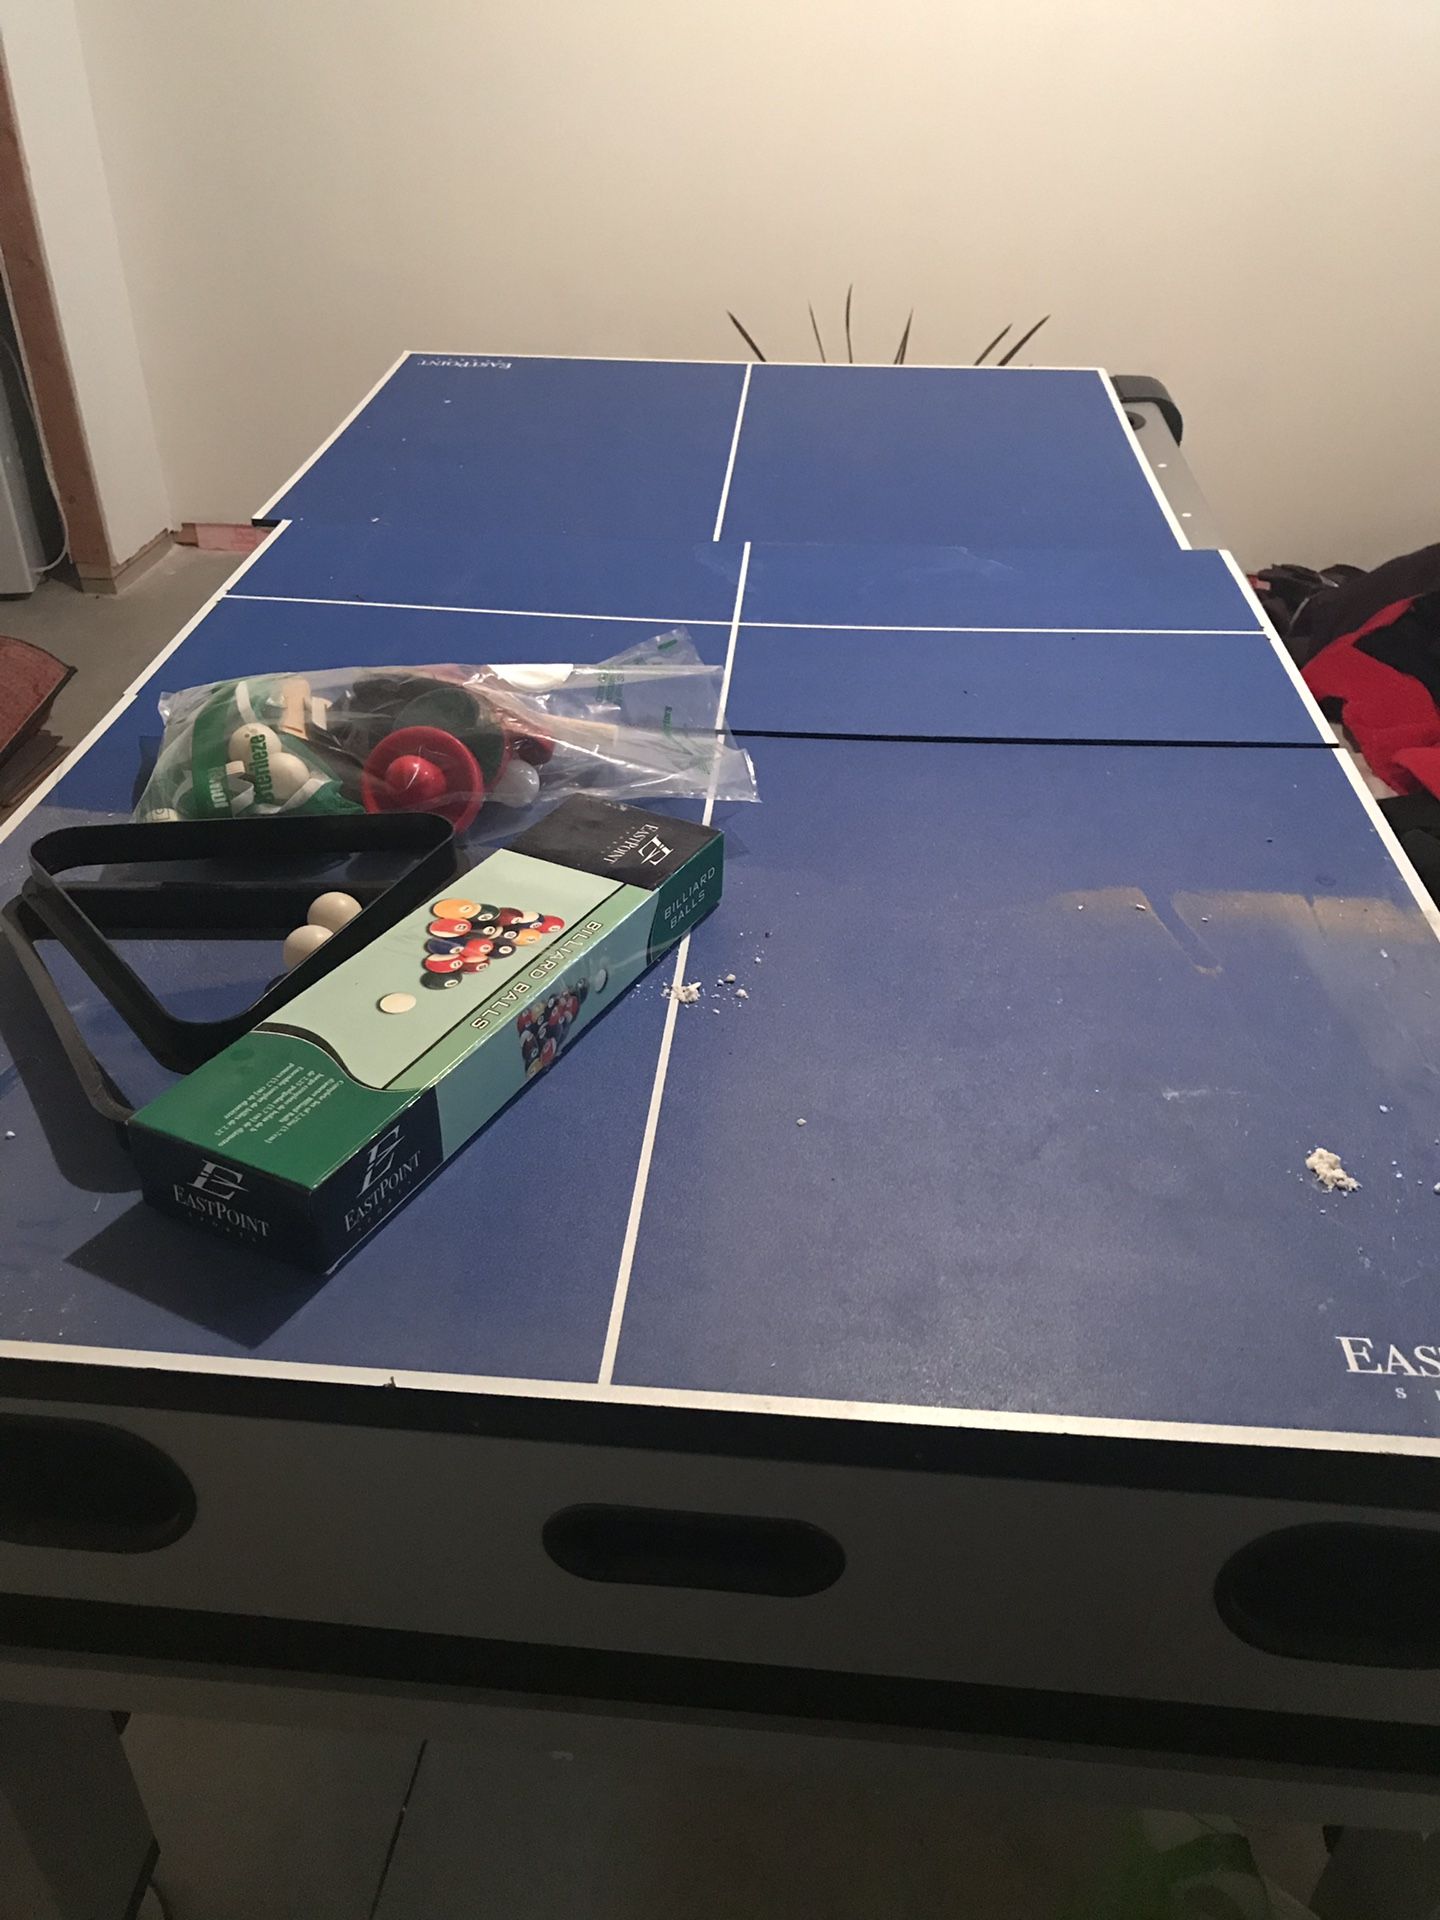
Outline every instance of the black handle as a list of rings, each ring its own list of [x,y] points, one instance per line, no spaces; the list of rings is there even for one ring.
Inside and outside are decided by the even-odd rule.
[[[845,1568],[845,1554],[834,1537],[809,1523],[785,1519],[625,1506],[591,1504],[572,1506],[549,1518],[541,1539],[548,1556],[568,1573],[587,1581],[698,1589],[791,1598],[815,1595],[835,1584]]]
[[[117,1553],[148,1552],[171,1544],[188,1530],[195,1516],[195,1497],[188,1478],[166,1453],[133,1433],[98,1423],[47,1416],[0,1414],[0,1541],[13,1545]]]
[[[1178,445],[1183,437],[1183,418],[1180,410],[1162,382],[1149,375],[1117,375],[1113,376],[1114,390],[1123,405],[1152,404],[1159,410],[1172,437]]]
[[[1403,1670],[1440,1668],[1440,1532],[1413,1527],[1357,1523],[1316,1523],[1281,1530],[1247,1544],[1228,1561],[1216,1581],[1215,1601],[1226,1626],[1249,1646],[1288,1658]]]

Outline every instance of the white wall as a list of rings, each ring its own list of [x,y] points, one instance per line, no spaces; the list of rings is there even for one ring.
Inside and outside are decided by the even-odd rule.
[[[112,558],[122,564],[170,525],[170,508],[107,187],[72,0],[4,0],[0,7],[0,34],[55,301],[83,423]]]
[[[1191,460],[1242,558],[1370,561],[1440,535],[1440,386],[1432,368],[1440,267],[1440,5],[1423,0],[640,0],[254,0],[238,11],[215,0],[78,0],[94,98],[166,470],[183,517],[241,518],[268,494],[402,346],[733,357],[725,306],[738,310],[772,357],[808,355],[807,296],[834,321],[852,276],[861,353],[887,357],[914,302],[913,359],[968,359],[1000,324],[1055,313],[1034,357],[1162,374],[1187,412]]]

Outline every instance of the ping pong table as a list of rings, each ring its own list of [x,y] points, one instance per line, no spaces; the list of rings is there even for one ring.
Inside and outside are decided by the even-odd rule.
[[[0,1446],[76,1448],[90,1492],[52,1510],[0,1495],[0,1693],[114,1706],[256,1680],[351,1692],[799,1729],[941,1750],[1046,1751],[1185,1768],[1187,1777],[1431,1790],[1440,1759],[1440,1642],[1425,1622],[1440,1574],[1440,1333],[1432,1299],[1440,1218],[1440,918],[1226,553],[1193,548],[1105,375],[1094,371],[754,366],[409,354],[259,515],[267,538],[13,826],[0,849],[0,891],[14,889],[36,833],[127,811],[160,690],[269,669],[451,660],[594,662],[677,625],[724,674],[717,712],[752,752],[761,804],[705,807],[730,841],[721,910],[326,1283],[194,1234],[144,1208],[123,1146],[83,1105],[38,1007],[6,971],[0,1070]],[[242,1005],[275,967],[267,944],[231,940],[181,955],[157,942],[140,962],[191,1015]],[[68,989],[90,1043],[135,1095],[165,1079],[76,973]],[[1339,1152],[1359,1191],[1325,1194],[1304,1166],[1317,1144]],[[669,979],[701,983],[694,1007],[661,991]]]

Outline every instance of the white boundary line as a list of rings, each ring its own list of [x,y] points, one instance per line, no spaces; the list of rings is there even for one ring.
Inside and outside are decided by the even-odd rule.
[[[1389,823],[1381,812],[1376,797],[1367,786],[1349,750],[1342,743],[1333,750],[1345,776],[1360,799],[1373,827],[1393,861],[1432,932],[1440,939],[1440,908],[1431,897]]]
[[[137,695],[158,669],[182,644],[227,594],[231,582],[242,577],[274,540],[284,532],[290,523],[281,521],[273,528],[178,632],[152,659],[130,683],[110,708],[52,772],[16,809],[0,830],[0,842],[4,841],[36,807],[40,805],[56,785],[89,749],[134,702]]]
[[[751,552],[751,542],[747,541],[743,545],[734,606],[731,619],[721,687],[717,705],[715,726],[717,731],[724,727],[739,631],[741,626],[743,601],[746,590]],[[713,796],[707,796],[704,819],[708,825],[713,805]]]
[[[1301,699],[1322,741],[1331,746],[1340,745],[1337,734],[1322,712],[1300,671],[1266,614],[1248,579],[1228,549],[1220,549],[1221,557],[1234,578],[1243,596],[1254,612],[1261,631],[1265,635]]]
[[[751,364],[747,363],[742,381],[734,428],[712,538],[713,542],[720,540],[739,446],[751,374]]]
[[[310,469],[370,403],[410,356],[408,350],[399,355],[365,394],[309,456],[251,517],[256,520],[262,520],[284,496]]]
[[[595,622],[619,622],[652,626],[669,625],[729,627],[729,620],[720,618],[695,618],[679,615],[656,616],[488,607],[434,603],[410,603],[379,600],[332,599],[328,597],[254,593],[231,593],[226,597],[239,601],[334,606],[356,609],[396,610],[501,616],[511,618],[571,619]]]
[[[278,489],[251,516],[262,521],[333,445],[408,359],[477,363],[494,360],[561,361],[708,367],[712,366],[743,367],[745,373],[740,404],[742,416],[751,372],[756,364],[785,368],[818,367],[825,363],[808,361],[708,359],[679,359],[667,356],[522,353],[502,350],[451,352],[409,349],[403,350],[360,400]],[[1109,386],[1109,377],[1102,368],[1068,366],[1030,365],[1021,368],[990,365],[978,368],[952,362],[930,363],[908,361],[895,371],[923,370],[977,373],[1096,373]],[[719,539],[730,476],[728,468],[714,538]],[[852,363],[873,370],[894,366],[893,362],[860,362]],[[738,415],[731,451],[732,469],[738,440],[740,419]]]
[[[908,623],[847,623],[827,621],[777,621],[760,619],[746,622],[747,627],[784,631],[959,633],[1103,635],[1173,637],[1268,637],[1262,625],[1244,628],[1087,627],[1083,626],[935,625]],[[729,627],[730,620],[679,615],[651,616],[370,600],[332,599],[328,597],[236,592],[226,596],[237,601],[336,606],[348,608],[432,612],[657,625]]]
[[[362,1386],[586,1403],[813,1418],[932,1428],[1175,1441],[1203,1444],[1256,1446],[1363,1454],[1440,1457],[1440,1437],[1280,1428],[1023,1412],[619,1385],[609,1382],[569,1381],[252,1359],[234,1356],[198,1356],[127,1349],[2,1340],[0,1358],[75,1365],[110,1366],[149,1371]]]
[[[612,1382],[660,1114],[679,1005],[678,990],[683,983],[692,935],[687,932],[678,948],[631,1199],[599,1369],[598,1384],[607,1388]],[[752,546],[747,540],[743,548],[716,721],[717,728],[723,727]],[[702,822],[708,826],[712,816],[715,796],[713,776],[702,813]]]
[[[895,366],[894,360],[821,363],[816,361],[733,359],[725,357],[686,357],[628,354],[541,353],[496,349],[482,352],[471,349],[450,352],[427,349],[408,349],[400,358],[479,363],[496,359],[519,360],[545,360],[697,366],[782,367],[862,366],[873,369],[889,369]],[[953,361],[930,363],[907,360],[896,371],[911,369],[973,373],[1022,373],[1026,372],[1093,373],[1108,379],[1104,368],[1071,364],[1062,366],[1035,363],[1006,367],[993,363],[980,367]]]
[[[1115,388],[1113,380],[1108,371],[1100,370],[1101,381],[1136,460],[1179,546],[1186,551],[1192,550],[1192,544],[1142,449],[1138,438]]]

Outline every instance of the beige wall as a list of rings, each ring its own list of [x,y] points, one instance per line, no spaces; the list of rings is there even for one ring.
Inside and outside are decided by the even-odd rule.
[[[725,306],[739,310],[772,357],[808,355],[807,296],[833,319],[852,276],[861,353],[887,357],[913,302],[915,359],[967,359],[1001,323],[1055,311],[1036,358],[1161,373],[1188,412],[1192,461],[1242,559],[1373,560],[1440,534],[1440,387],[1432,362],[1440,283],[1440,6],[1427,0],[817,0],[314,0],[77,0],[95,106],[166,473],[181,516],[240,518],[268,494],[402,346],[733,357]]]
[[[49,274],[112,558],[122,564],[170,525],[170,506],[136,337],[72,0],[0,0],[0,34]]]

